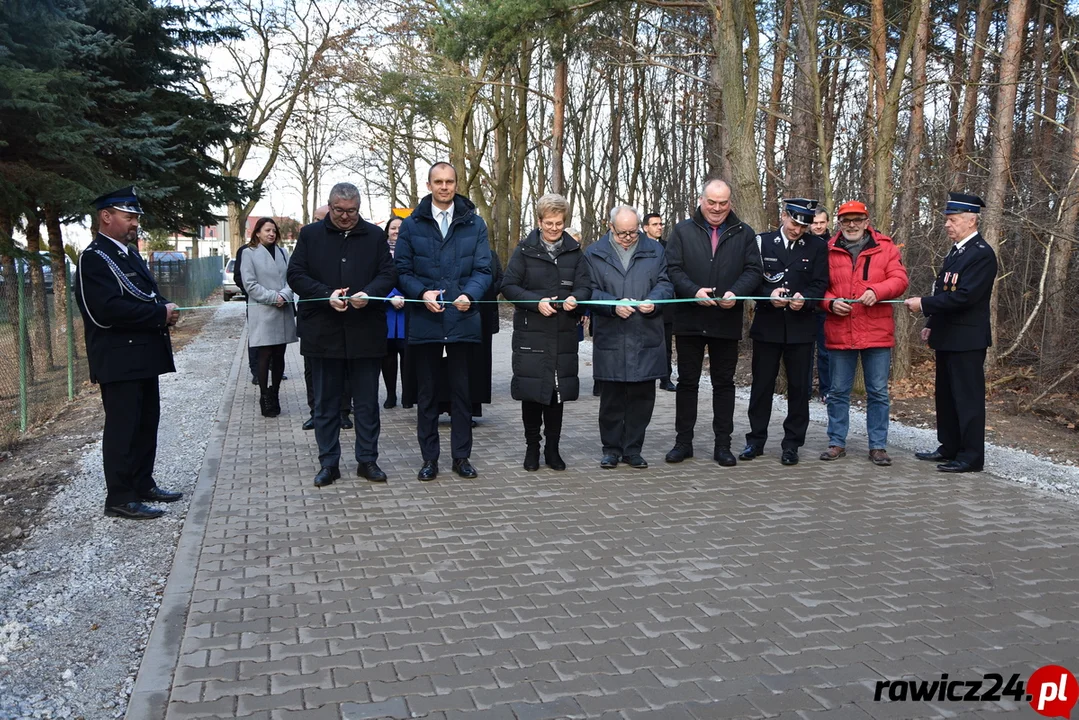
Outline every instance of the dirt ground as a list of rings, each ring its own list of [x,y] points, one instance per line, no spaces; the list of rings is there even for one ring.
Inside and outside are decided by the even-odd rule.
[[[51,497],[78,471],[78,463],[84,447],[100,439],[104,418],[97,386],[87,382],[80,388],[74,401],[59,407],[57,415],[27,433],[23,441],[12,450],[0,453],[0,553],[13,549],[26,537]],[[198,335],[214,313],[205,311],[186,313],[172,332],[173,348],[176,352]],[[221,304],[219,292],[208,301],[207,305]]]

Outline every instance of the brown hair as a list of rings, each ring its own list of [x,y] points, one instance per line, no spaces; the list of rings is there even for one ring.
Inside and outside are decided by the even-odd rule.
[[[258,220],[254,226],[248,245],[249,247],[254,248],[261,244],[258,236],[263,226],[269,223],[274,225],[274,227],[277,232],[275,241],[275,245],[280,239],[280,230],[278,225],[274,219],[270,217],[263,217]]]

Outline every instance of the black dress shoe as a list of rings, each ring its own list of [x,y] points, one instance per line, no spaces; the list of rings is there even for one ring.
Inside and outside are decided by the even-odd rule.
[[[258,385],[258,380],[257,376],[253,373],[252,372],[251,379],[251,385]]]
[[[635,469],[648,469],[648,464],[641,455],[633,455],[624,459],[629,466]]]
[[[338,466],[322,467],[313,480],[316,487],[321,487],[333,484],[333,482],[341,477]]]
[[[281,380],[287,380],[288,378],[287,374],[282,373]]]
[[[620,458],[618,455],[613,454],[609,454],[603,456],[600,462],[600,467],[604,469],[611,469],[616,468],[619,462]]]
[[[983,468],[973,466],[967,462],[956,460],[951,460],[949,462],[937,465],[938,471],[949,473],[981,472]]]
[[[915,453],[915,457],[920,460],[945,463],[955,459],[947,456],[940,452],[939,448],[933,451],[917,452]]]
[[[458,458],[453,460],[452,466],[452,470],[459,476],[466,479],[472,479],[478,476],[477,472],[470,462],[468,458]]]
[[[372,461],[370,462],[364,462],[359,464],[357,470],[357,476],[367,479],[368,481],[382,483],[387,481],[387,474],[380,468],[376,462]]]
[[[660,382],[660,388],[665,391],[671,392],[675,392],[677,388],[675,384],[668,379]]]
[[[729,448],[716,448],[714,451],[714,460],[721,466],[728,467],[737,465],[737,460]]]
[[[397,403],[396,398],[388,398],[383,404],[383,409],[391,409],[396,407]]]
[[[683,462],[686,459],[693,457],[693,451],[691,447],[676,445],[665,455],[665,462],[674,464]]]
[[[424,462],[417,476],[420,481],[431,481],[437,478],[438,472],[438,466],[437,461],[429,460]]]
[[[107,516],[138,520],[152,519],[160,517],[166,514],[165,510],[151,507],[136,501],[105,508],[104,513]]]
[[[179,492],[169,491],[156,486],[140,496],[141,500],[149,502],[157,502],[170,503],[178,501],[183,497],[183,493]]]
[[[302,429],[305,431],[309,431],[313,430],[315,425],[313,417],[310,417],[302,423]]]
[[[401,407],[404,409],[411,409],[415,406],[414,405],[409,403],[402,403]]]
[[[340,428],[344,430],[348,430],[353,429],[354,425],[350,417],[346,415],[347,416],[342,416]]]
[[[745,461],[749,461],[759,456],[763,455],[763,448],[748,443],[740,454],[739,454],[737,459]]]
[[[797,449],[788,449],[782,451],[781,458],[781,463],[784,465],[796,465],[799,461],[799,455]]]

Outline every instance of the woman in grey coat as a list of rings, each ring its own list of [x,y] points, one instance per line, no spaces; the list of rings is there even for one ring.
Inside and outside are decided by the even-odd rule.
[[[260,408],[263,416],[274,417],[280,414],[279,388],[283,372],[286,345],[297,341],[296,325],[293,305],[294,295],[286,280],[288,257],[284,249],[278,246],[279,231],[274,219],[266,217],[257,220],[250,240],[241,260],[241,272],[245,290],[249,299],[248,330],[249,347],[258,350],[257,375],[260,391]]]

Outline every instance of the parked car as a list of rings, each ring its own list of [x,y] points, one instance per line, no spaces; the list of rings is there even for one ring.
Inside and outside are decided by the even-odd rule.
[[[236,284],[234,275],[236,259],[229,259],[226,264],[223,271],[223,298],[226,303],[238,295],[243,296],[241,289]]]
[[[41,265],[46,293],[52,294],[54,282],[52,274],[51,255],[49,251],[39,251],[42,258]],[[30,266],[28,261],[22,257],[16,260],[17,266],[20,266],[24,274],[24,284],[29,286],[31,282],[30,275]],[[68,277],[73,279],[74,269],[71,265],[70,261],[65,258],[65,261],[68,267]],[[4,283],[4,278],[2,273],[0,273],[0,283]]]

